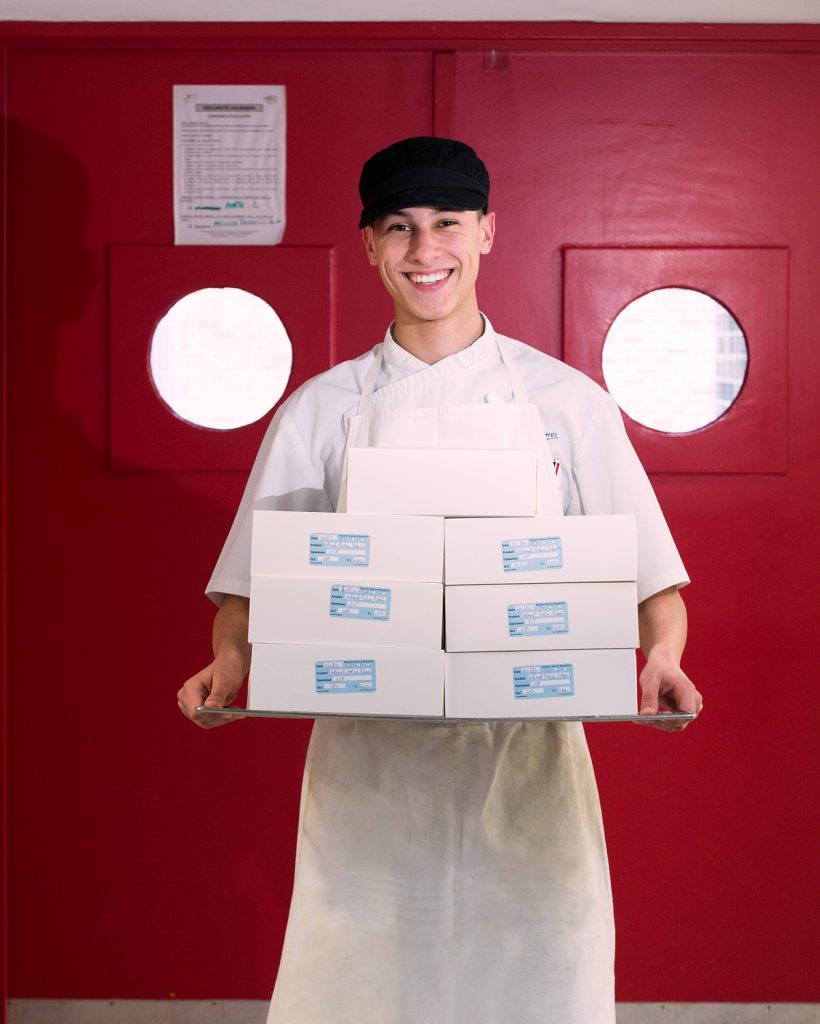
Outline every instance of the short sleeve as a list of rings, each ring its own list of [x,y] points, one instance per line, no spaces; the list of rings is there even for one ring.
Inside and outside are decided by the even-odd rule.
[[[284,405],[275,415],[261,445],[232,526],[206,589],[207,596],[220,605],[225,594],[233,594],[248,597],[250,593],[251,514],[254,509],[266,509],[280,511],[332,511],[332,505],[325,491],[323,473],[312,465],[308,452],[292,418]]]
[[[581,514],[633,514],[636,518],[638,550],[638,602],[642,601],[665,588],[686,586],[689,579],[650,482],[626,434],[619,409],[610,396],[605,394],[591,417],[573,461],[573,476],[579,499]]]

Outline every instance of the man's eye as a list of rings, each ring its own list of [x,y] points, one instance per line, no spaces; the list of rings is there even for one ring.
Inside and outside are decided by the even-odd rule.
[[[447,227],[457,225],[459,222],[453,219],[447,219],[439,222],[439,227]]]
[[[411,226],[403,223],[395,223],[388,226],[386,230],[389,232],[396,232],[409,231]]]

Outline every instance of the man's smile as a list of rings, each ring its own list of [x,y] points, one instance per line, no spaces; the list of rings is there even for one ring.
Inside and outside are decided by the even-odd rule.
[[[452,273],[453,269],[445,269],[443,270],[425,273],[411,272],[405,272],[405,276],[413,283],[419,285],[424,285],[435,284],[448,278]]]

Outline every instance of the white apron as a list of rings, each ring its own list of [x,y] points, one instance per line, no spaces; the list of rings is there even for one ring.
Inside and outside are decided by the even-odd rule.
[[[267,1024],[614,1024],[614,935],[608,871],[597,791],[581,725],[561,723],[450,723],[329,719],[316,721],[305,767],[293,898],[280,967]],[[372,393],[381,363],[381,349],[365,382],[358,414],[350,420],[347,446],[535,448],[539,471],[539,514],[560,514],[558,487],[537,407],[530,405],[512,355],[501,340],[498,347],[512,379],[514,401],[448,407],[446,389],[434,365]],[[407,387],[413,389],[413,408],[389,408]],[[344,509],[344,478],[339,509]]]

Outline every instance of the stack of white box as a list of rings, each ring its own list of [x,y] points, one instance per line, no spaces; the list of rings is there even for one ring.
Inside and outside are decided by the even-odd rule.
[[[537,464],[532,451],[362,448],[348,450],[347,513],[254,512],[250,637],[253,647],[249,708],[283,713],[373,715],[472,719],[628,715],[636,712],[635,651],[637,640],[635,524],[632,516],[536,518]],[[446,643],[442,650],[442,591],[446,600]]]
[[[628,715],[636,714],[635,651],[638,641],[636,589],[636,542],[633,516],[590,516],[513,519],[448,519],[445,525],[446,716],[456,718],[503,718]]]
[[[443,520],[431,517],[254,511],[249,638],[253,646],[248,706],[254,709],[309,714],[443,716],[444,657],[442,641]]]

